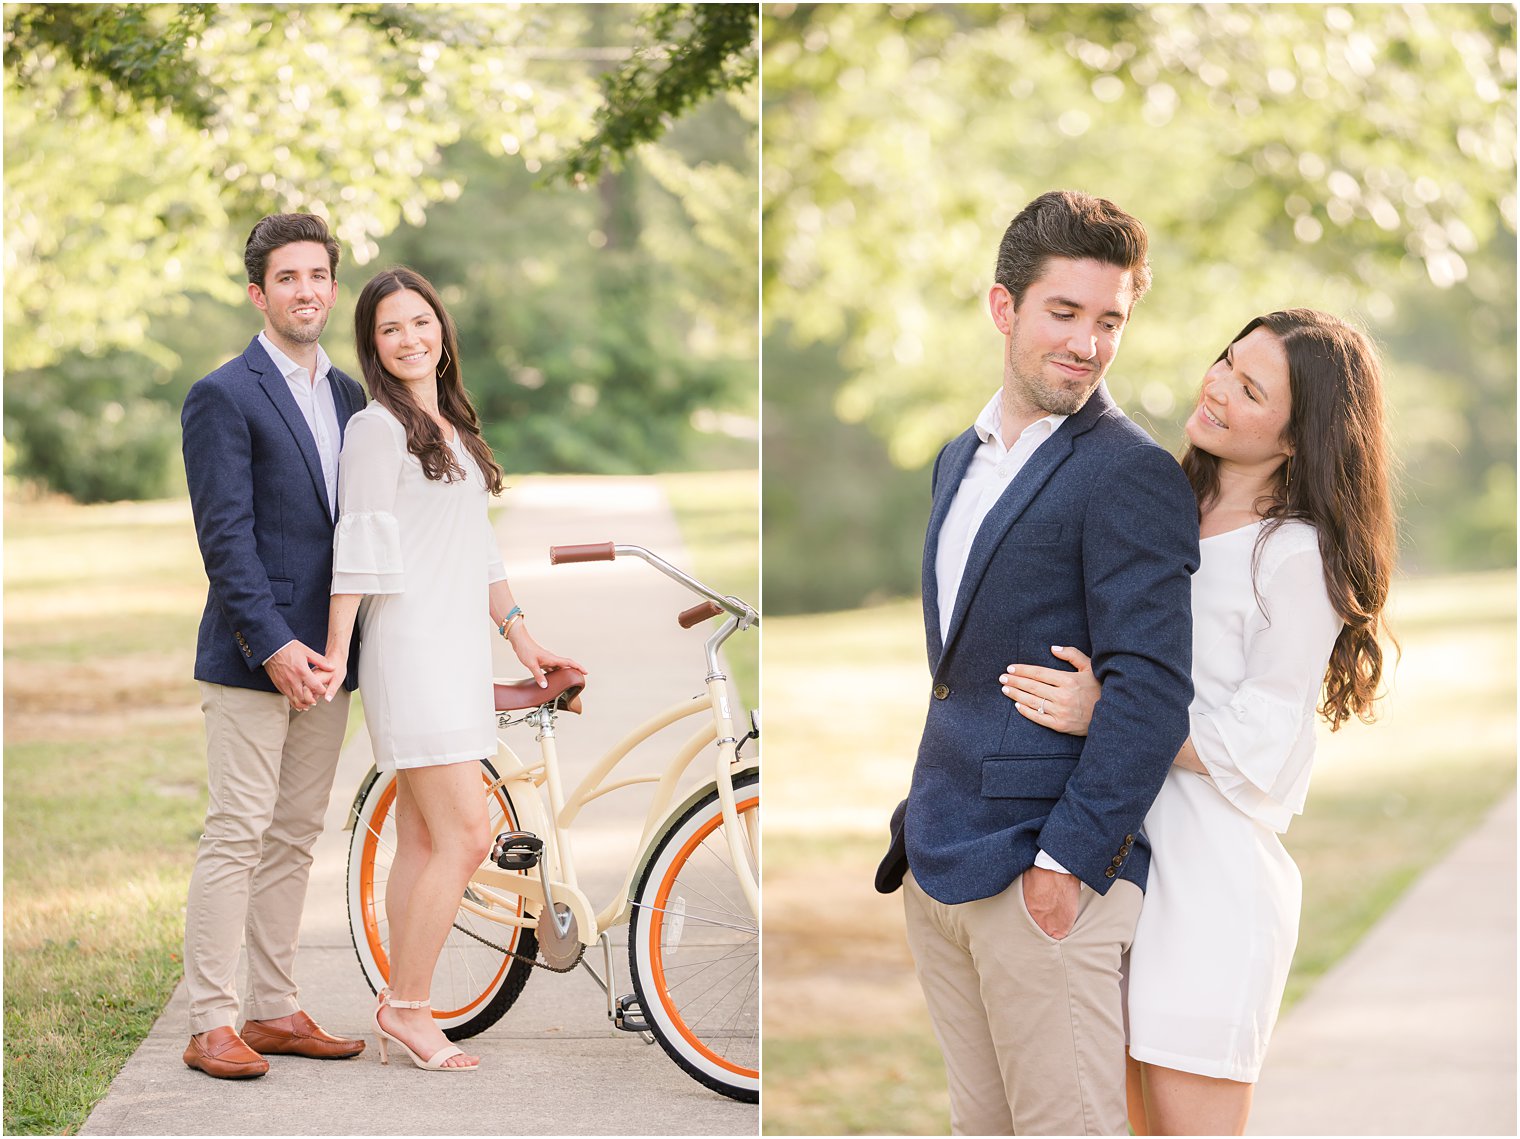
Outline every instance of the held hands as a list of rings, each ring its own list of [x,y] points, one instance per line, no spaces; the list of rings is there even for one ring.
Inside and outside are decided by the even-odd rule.
[[[999,679],[1004,694],[1014,700],[1020,714],[1039,725],[1061,733],[1086,736],[1096,703],[1101,695],[1101,687],[1092,674],[1090,658],[1074,647],[1052,646],[1051,654],[1074,665],[1075,672],[1025,664],[1011,665]]]
[[[553,654],[539,645],[527,631],[523,621],[518,620],[509,632],[507,639],[518,659],[533,675],[539,687],[547,687],[546,672],[565,667],[574,669],[584,674],[589,673],[585,667],[572,659]]]
[[[287,699],[293,711],[305,711],[333,691],[334,667],[328,659],[297,640],[291,642],[279,650],[263,666],[276,687]],[[341,684],[343,672],[337,671],[337,684]]]
[[[336,654],[329,658],[330,664],[330,671],[326,689],[325,700],[331,702],[341,689],[346,677],[347,664],[346,653],[340,656]]]
[[[1032,866],[1021,877],[1021,887],[1026,908],[1038,927],[1054,940],[1062,940],[1070,933],[1077,915],[1081,883],[1075,876]]]

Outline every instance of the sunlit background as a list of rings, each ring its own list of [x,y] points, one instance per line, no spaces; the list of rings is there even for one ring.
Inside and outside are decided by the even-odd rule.
[[[365,280],[384,265],[409,263],[438,285],[459,326],[464,379],[507,470],[620,472],[755,463],[756,84],[698,103],[660,139],[593,185],[577,188],[561,167],[592,128],[601,74],[629,57],[650,6],[550,5],[129,6],[106,28],[58,16],[59,5],[7,7],[5,146],[5,472],[88,501],[160,496],[178,486],[178,410],[189,384],[243,348],[259,326],[245,296],[241,248],[255,220],[272,211],[310,211],[326,217],[343,246],[339,300],[322,343],[339,367],[354,373],[352,304]],[[130,94],[73,60],[136,68]]]
[[[1515,9],[1506,5],[775,5],[763,11],[764,486],[767,716],[765,1127],[769,1133],[940,1132],[948,1125],[943,1073],[901,932],[901,900],[876,896],[870,885],[891,809],[906,792],[928,692],[918,585],[932,456],[968,425],[1001,381],[1001,345],[985,309],[997,244],[1013,214],[1043,190],[1071,187],[1110,198],[1148,225],[1155,283],[1129,325],[1108,387],[1127,412],[1174,452],[1205,368],[1251,316],[1289,306],[1321,307],[1367,329],[1383,353],[1401,487],[1402,559],[1391,617],[1404,647],[1382,723],[1325,736],[1307,810],[1285,839],[1306,877],[1305,923],[1288,1000],[1297,1000],[1415,878],[1513,788],[1515,749]],[[1421,697],[1458,660],[1464,693],[1459,724]]]
[[[184,491],[178,413],[191,383],[244,350],[263,320],[246,298],[242,251],[251,226],[267,212],[308,211],[325,216],[342,245],[338,303],[321,342],[339,367],[355,375],[353,300],[379,268],[406,262],[434,281],[458,325],[463,376],[510,487],[527,474],[649,475],[641,497],[669,504],[693,573],[756,601],[758,538],[757,50],[754,8],[682,4],[247,4],[200,4],[6,4],[4,13],[5,933],[5,1133],[74,1133],[155,1021],[179,978],[185,892],[205,801],[204,737],[191,667],[206,586]],[[757,651],[752,638],[728,660],[745,700],[754,702]]]

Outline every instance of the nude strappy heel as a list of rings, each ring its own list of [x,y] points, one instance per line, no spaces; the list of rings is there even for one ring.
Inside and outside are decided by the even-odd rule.
[[[380,1010],[385,1007],[417,1009],[430,1008],[430,1001],[404,1001],[391,999],[388,988],[380,993],[374,1016],[374,1023],[378,1036],[378,1047],[382,1064],[388,1064],[388,1042],[397,1044],[405,1051],[415,1066],[427,1071],[452,1072],[469,1072],[478,1070],[479,1063],[461,1066],[445,1066],[444,1062],[455,1056],[464,1055],[463,1051],[455,1045],[447,1044],[425,1061],[403,1040],[385,1030],[380,1020]]]

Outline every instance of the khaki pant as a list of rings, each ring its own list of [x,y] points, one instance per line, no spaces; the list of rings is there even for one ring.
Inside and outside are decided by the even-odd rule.
[[[349,694],[344,691],[306,711],[294,713],[283,695],[201,682],[206,728],[210,798],[188,895],[184,955],[191,1035],[236,1023],[238,1009],[236,974],[240,947],[246,934],[249,964],[247,1018],[264,1020],[285,1016],[301,1008],[292,970],[314,845],[320,835],[347,721]]]
[[[1083,886],[1073,931],[1058,942],[1037,927],[1024,904],[1021,877],[995,897],[949,906],[925,894],[909,872],[904,881],[907,936],[947,1070],[953,1134],[1127,1135],[1124,1047],[1120,968],[1138,920],[1143,893],[1132,883],[1119,881],[1102,897]]]

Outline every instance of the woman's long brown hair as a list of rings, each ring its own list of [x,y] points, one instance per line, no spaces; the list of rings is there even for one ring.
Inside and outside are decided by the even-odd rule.
[[[370,396],[392,413],[405,429],[408,451],[417,457],[426,478],[448,482],[467,478],[466,472],[453,454],[436,422],[416,403],[406,385],[382,366],[375,343],[375,328],[378,306],[386,297],[407,289],[420,295],[432,309],[440,323],[447,362],[436,371],[439,413],[459,430],[461,441],[480,468],[490,494],[499,494],[503,488],[503,473],[480,431],[479,420],[461,380],[456,327],[433,286],[419,273],[402,265],[382,272],[370,280],[360,293],[355,310],[356,350]]]
[[[1291,517],[1316,527],[1329,598],[1343,622],[1327,667],[1319,711],[1335,730],[1352,715],[1370,723],[1384,666],[1380,635],[1392,638],[1383,615],[1396,559],[1397,544],[1389,450],[1386,438],[1382,376],[1377,354],[1368,337],[1335,317],[1311,309],[1290,309],[1256,317],[1231,341],[1232,345],[1260,326],[1275,335],[1288,359],[1291,406],[1285,438],[1292,448],[1291,458],[1277,470],[1264,515],[1268,522],[1258,539],[1257,556],[1266,537]],[[1219,458],[1190,445],[1180,461],[1204,510],[1219,494]]]

